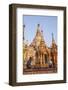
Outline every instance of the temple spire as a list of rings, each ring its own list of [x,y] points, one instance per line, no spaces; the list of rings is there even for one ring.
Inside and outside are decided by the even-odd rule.
[[[40,25],[41,24],[38,24],[38,28]]]
[[[37,31],[36,36],[40,36],[41,35],[40,28],[40,24],[37,24]]]
[[[52,32],[52,43],[55,43],[54,36]]]
[[[24,33],[25,29],[25,25],[23,25],[23,40],[25,40]]]
[[[37,29],[39,32],[40,28],[40,24],[37,24]]]

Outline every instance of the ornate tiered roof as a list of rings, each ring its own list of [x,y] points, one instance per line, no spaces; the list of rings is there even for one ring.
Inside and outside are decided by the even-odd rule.
[[[40,29],[40,24],[38,24],[37,27],[37,31],[35,37],[30,45],[31,46],[39,46],[40,44],[44,44],[44,46],[46,46],[45,43],[43,36],[43,34],[41,30]]]

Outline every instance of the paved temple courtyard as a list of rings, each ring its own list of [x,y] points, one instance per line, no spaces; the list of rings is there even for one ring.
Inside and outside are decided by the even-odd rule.
[[[44,74],[53,73],[57,73],[57,68],[41,68],[43,69],[38,68],[36,69],[24,69],[23,75],[24,74],[43,74],[46,73]]]

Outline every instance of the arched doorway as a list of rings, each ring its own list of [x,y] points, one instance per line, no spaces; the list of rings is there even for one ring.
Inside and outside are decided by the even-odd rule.
[[[45,59],[45,64],[48,63],[48,55],[46,54],[44,55]]]

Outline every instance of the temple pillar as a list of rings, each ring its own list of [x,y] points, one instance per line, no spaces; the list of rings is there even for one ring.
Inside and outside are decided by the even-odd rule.
[[[45,65],[45,57],[43,53],[43,65]]]
[[[40,56],[40,64],[42,67],[42,53]]]

